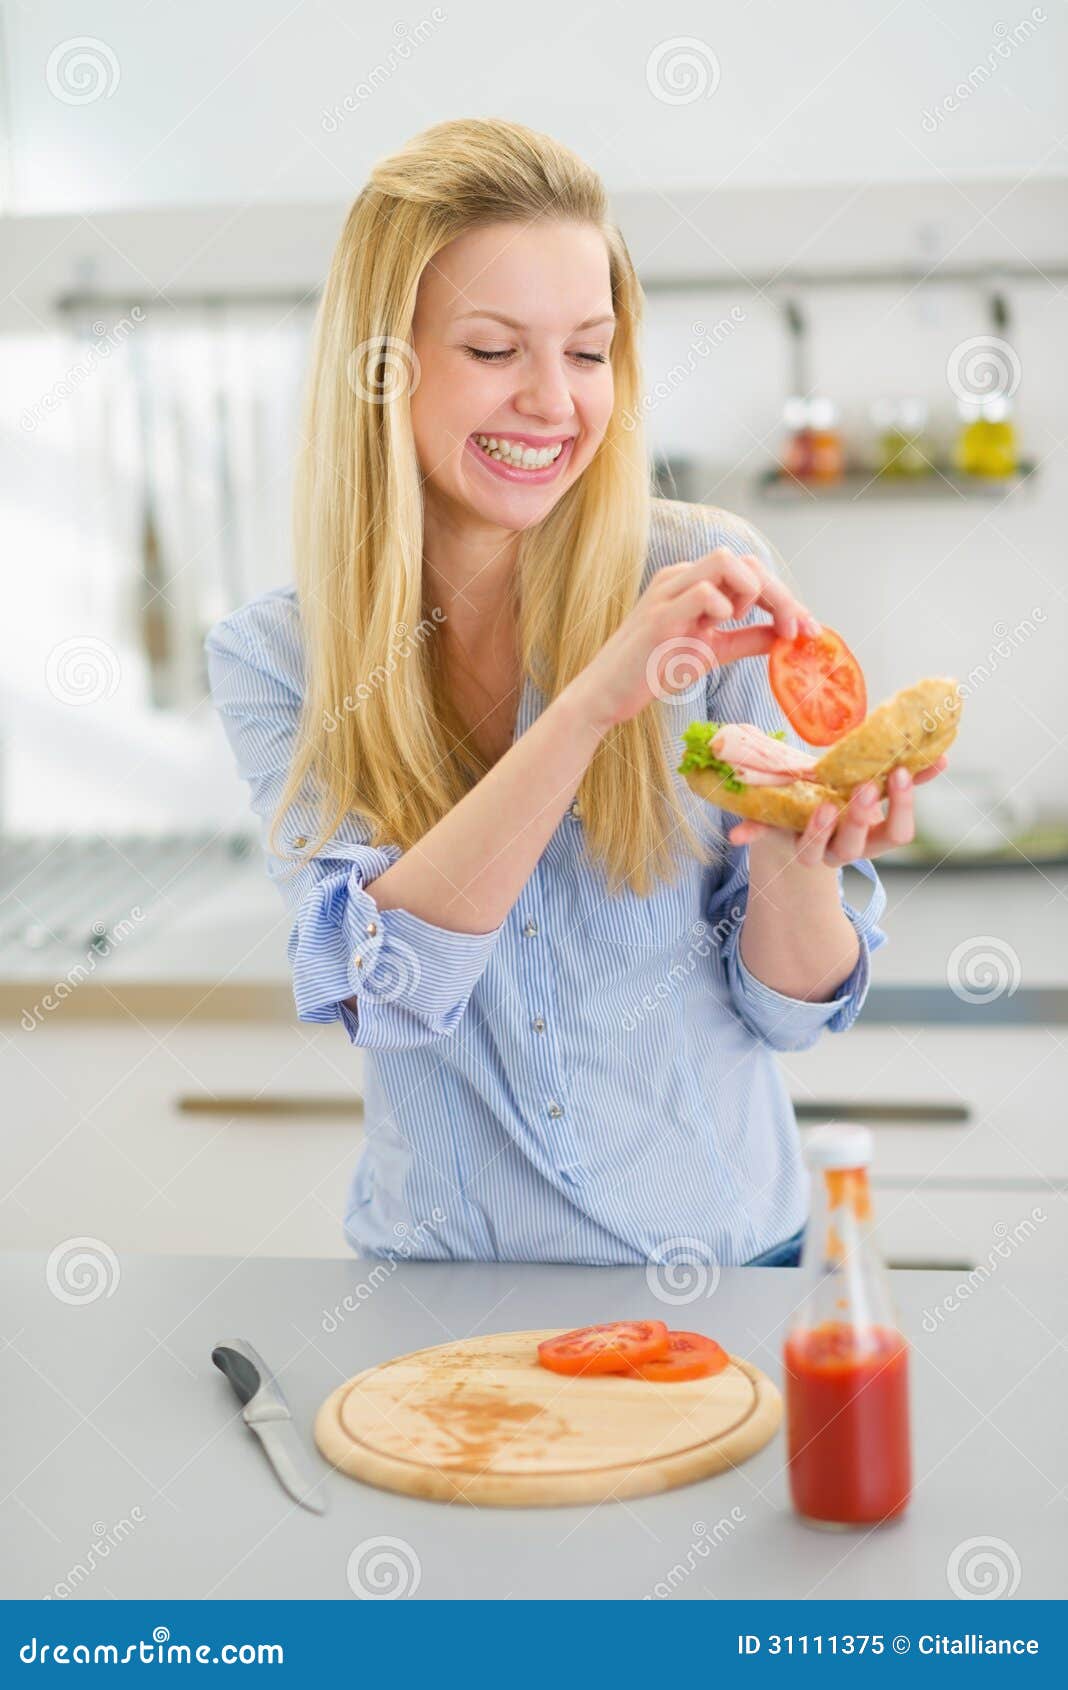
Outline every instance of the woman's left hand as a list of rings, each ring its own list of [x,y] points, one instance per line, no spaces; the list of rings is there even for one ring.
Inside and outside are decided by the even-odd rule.
[[[789,856],[804,866],[840,867],[861,857],[870,859],[911,842],[914,836],[913,788],[932,780],[946,768],[949,759],[943,753],[932,766],[914,776],[901,765],[891,771],[887,784],[888,809],[884,818],[881,798],[875,785],[865,785],[858,788],[842,811],[829,804],[818,807],[802,834],[747,819],[735,825],[727,835],[732,844],[744,845],[769,835],[794,844]]]

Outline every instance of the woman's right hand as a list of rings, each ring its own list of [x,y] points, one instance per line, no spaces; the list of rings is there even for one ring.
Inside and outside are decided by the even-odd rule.
[[[602,730],[632,718],[651,702],[685,690],[718,665],[744,657],[768,654],[776,637],[795,638],[798,632],[817,634],[821,626],[778,577],[772,576],[756,556],[719,548],[692,562],[683,562],[660,569],[631,612],[571,686],[587,701],[591,717]],[[716,624],[743,618],[754,604],[770,612],[772,621],[741,629],[723,630]]]

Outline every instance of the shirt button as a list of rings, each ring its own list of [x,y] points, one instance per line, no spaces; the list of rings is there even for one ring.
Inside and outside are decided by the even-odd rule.
[[[573,818],[578,819],[581,814],[581,809],[578,800],[574,798],[568,808],[568,814]]]
[[[523,930],[523,934],[528,937],[535,936],[538,932],[538,927],[536,922],[533,918],[529,918],[525,924]]]
[[[307,846],[308,841],[306,836],[298,836],[292,840],[292,844],[298,849]]]
[[[544,1032],[545,1028],[545,1021],[543,1017],[539,1015],[534,1017],[531,1024],[534,1031],[540,1034]]]
[[[358,969],[362,968],[363,962],[361,953],[357,952],[352,956],[353,965]]]
[[[378,931],[378,926],[376,922],[373,921],[368,923],[365,930],[368,937],[374,937]]]
[[[562,1116],[564,1112],[562,1108],[554,1101],[548,1105],[547,1112],[550,1118],[558,1118]]]

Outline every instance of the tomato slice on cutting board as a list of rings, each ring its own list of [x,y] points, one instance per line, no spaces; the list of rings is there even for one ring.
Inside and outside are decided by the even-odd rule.
[[[668,1334],[668,1349],[665,1355],[630,1366],[628,1373],[653,1382],[679,1382],[709,1377],[725,1369],[729,1360],[728,1355],[716,1341],[695,1332],[673,1331]]]
[[[769,684],[788,722],[801,739],[813,746],[829,746],[860,724],[867,714],[866,686],[859,662],[836,631],[824,625],[819,636],[801,635],[791,641],[781,637],[774,642],[769,657]]]
[[[645,1362],[668,1353],[668,1329],[663,1321],[645,1320],[594,1325],[563,1333],[538,1344],[538,1357],[541,1365],[555,1372],[568,1375],[617,1373],[626,1371],[630,1365]]]

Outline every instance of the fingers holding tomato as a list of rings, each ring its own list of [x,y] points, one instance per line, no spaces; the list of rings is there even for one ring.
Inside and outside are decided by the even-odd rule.
[[[738,554],[726,547],[719,547],[698,559],[672,566],[660,572],[667,592],[673,595],[686,591],[697,581],[709,581],[731,601],[728,619],[741,620],[755,605],[767,611],[773,619],[765,628],[769,634],[792,641],[801,633],[813,638],[821,632],[820,624],[808,609],[795,596],[785,582],[771,573],[755,553]]]

